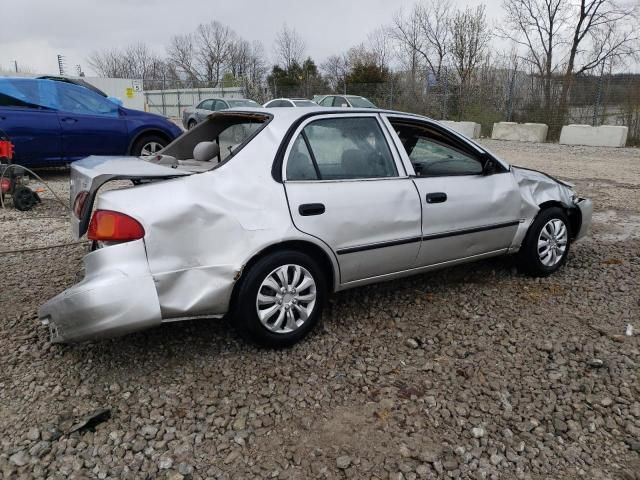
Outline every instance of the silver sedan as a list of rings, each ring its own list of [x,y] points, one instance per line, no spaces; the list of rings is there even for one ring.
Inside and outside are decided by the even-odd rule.
[[[591,221],[592,201],[579,197],[570,185],[540,172],[509,165],[469,139],[426,117],[381,110],[280,108],[231,110],[216,113],[166,147],[159,156],[144,158],[90,157],[73,164],[71,171],[72,224],[77,238],[87,234],[93,246],[84,259],[85,279],[42,305],[38,316],[50,328],[52,342],[68,342],[119,335],[177,320],[230,316],[240,332],[253,341],[270,346],[287,346],[303,338],[317,323],[328,293],[500,255],[512,254],[523,272],[537,277],[552,274],[566,262],[571,243],[586,234]],[[96,194],[105,181],[131,179],[133,186]]]

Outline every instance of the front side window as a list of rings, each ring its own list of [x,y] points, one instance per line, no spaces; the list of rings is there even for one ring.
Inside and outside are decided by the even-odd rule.
[[[77,114],[118,117],[119,113],[117,105],[94,92],[86,88],[79,86],[63,82],[56,82],[59,109],[62,111]]]
[[[390,150],[377,120],[371,116],[366,118],[334,118],[313,121],[306,126],[293,144],[287,165],[287,180],[337,180],[396,177],[398,173]]]
[[[209,99],[210,100],[205,100],[199,104],[197,108],[200,109],[213,111],[213,105],[214,101]]]
[[[426,126],[399,122],[397,123],[392,120],[392,124],[401,141],[414,168],[416,175],[425,177],[434,176],[476,175],[483,173],[483,164],[477,157],[455,141],[438,130]]]
[[[320,105],[323,106],[328,107],[332,106],[334,98],[336,98],[332,96],[327,96],[329,97],[325,97],[321,102],[320,100]]]
[[[349,97],[349,101],[351,102],[352,107],[357,108],[376,108],[376,106],[371,102],[367,99],[363,97]]]

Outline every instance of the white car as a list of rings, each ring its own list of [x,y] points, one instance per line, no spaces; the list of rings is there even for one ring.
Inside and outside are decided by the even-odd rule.
[[[258,343],[273,346],[287,346],[303,338],[317,323],[328,293],[499,255],[514,254],[523,271],[541,277],[555,272],[566,261],[571,242],[585,235],[591,222],[592,201],[578,197],[569,184],[531,170],[511,166],[479,145],[435,121],[406,113],[379,110],[282,108],[219,111],[169,145],[157,157],[89,157],[71,165],[72,224],[77,238],[87,233],[94,246],[84,259],[85,279],[40,307],[39,318],[50,327],[52,342],[68,342],[122,334],[188,318],[217,318],[230,313],[240,332]],[[105,182],[118,179],[133,180],[132,187],[96,193]]]
[[[279,99],[274,99],[264,104],[264,108],[278,108],[295,107],[302,108],[317,107],[318,104],[310,100],[302,98],[277,98]]]

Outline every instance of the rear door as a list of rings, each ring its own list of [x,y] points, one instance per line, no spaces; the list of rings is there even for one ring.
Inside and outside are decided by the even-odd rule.
[[[55,82],[57,91],[58,116],[62,132],[62,144],[63,154],[66,160],[71,161],[91,155],[126,155],[129,147],[129,138],[126,117],[122,116],[117,105],[87,88],[63,82]]]
[[[61,129],[56,111],[52,108],[51,93],[54,82],[49,80],[21,79],[0,79],[0,132],[4,132],[15,146],[15,152],[14,163],[22,164],[26,166],[42,166],[62,162]]]
[[[511,244],[520,223],[521,197],[518,186],[509,171],[474,145],[433,123],[416,119],[388,116],[399,147],[414,170],[414,181],[419,193],[423,211],[422,224],[422,242],[416,266],[426,266],[488,254],[503,253]],[[485,170],[485,164],[490,158],[497,167],[490,172]]]
[[[415,185],[407,175],[394,149],[390,149],[388,132],[384,129],[377,114],[355,114],[351,115],[327,115],[308,119],[298,128],[286,153],[283,177],[292,218],[297,228],[324,241],[337,256],[342,284],[401,271],[412,267],[418,253],[420,242],[421,219],[420,202]]]

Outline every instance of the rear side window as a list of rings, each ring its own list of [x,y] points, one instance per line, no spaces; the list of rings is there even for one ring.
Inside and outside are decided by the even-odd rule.
[[[56,103],[55,82],[48,80],[24,79],[16,79],[8,78],[6,79],[0,79],[0,106],[9,107],[18,107],[31,109],[52,108],[56,108]]]
[[[307,125],[293,144],[286,168],[287,180],[337,180],[396,177],[398,173],[391,152],[378,122],[374,117],[366,118],[337,118],[318,120]]]

